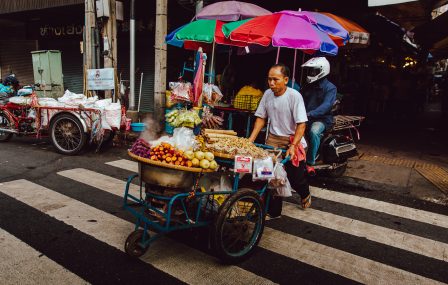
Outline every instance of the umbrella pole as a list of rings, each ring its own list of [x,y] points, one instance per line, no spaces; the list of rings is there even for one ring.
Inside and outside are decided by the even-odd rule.
[[[296,67],[297,55],[297,49],[295,49],[294,52],[294,58],[293,69],[292,84],[292,88],[294,88],[295,78]]]
[[[300,83],[300,87],[302,87],[303,81],[303,68],[301,68]],[[302,66],[305,62],[305,53],[303,53],[302,58],[302,64],[301,64]]]
[[[278,47],[276,59],[276,63],[277,65],[279,61],[280,51],[280,47]]]
[[[215,41],[213,41],[212,52],[210,64],[209,73],[209,84],[215,83],[214,82],[214,73],[213,75],[214,69],[214,65],[215,49]]]

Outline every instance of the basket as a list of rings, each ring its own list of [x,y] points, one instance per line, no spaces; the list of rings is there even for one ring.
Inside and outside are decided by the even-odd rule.
[[[131,127],[132,131],[137,132],[143,132],[146,128],[146,124],[144,123],[131,123]]]
[[[242,94],[238,94],[235,98],[232,103],[233,107],[239,109],[254,111],[256,110],[262,97],[263,96],[248,95]]]

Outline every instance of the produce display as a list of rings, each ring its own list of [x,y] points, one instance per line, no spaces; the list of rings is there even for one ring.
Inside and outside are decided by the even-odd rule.
[[[199,116],[197,111],[195,110],[184,110],[186,109],[179,110],[177,109],[172,111],[165,115],[166,117],[167,122],[172,126],[176,128],[179,127],[184,127],[193,128],[198,125],[202,123],[202,119]]]
[[[200,150],[195,152],[191,150],[185,151],[180,150],[168,143],[163,142],[157,145],[152,146],[142,139],[138,139],[132,147],[130,151],[134,154],[141,157],[171,165],[215,170],[218,168],[218,164],[214,159],[213,153],[209,152],[204,152]]]
[[[206,147],[211,151],[223,154],[230,155],[245,155],[250,156],[254,158],[263,158],[269,156],[269,153],[262,149],[256,146],[246,138],[239,137],[225,134],[216,134],[210,133],[206,135],[215,138],[219,139],[211,139],[206,143]]]

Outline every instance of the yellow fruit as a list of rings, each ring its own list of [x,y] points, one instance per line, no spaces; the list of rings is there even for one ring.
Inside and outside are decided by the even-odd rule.
[[[191,160],[192,166],[194,167],[198,167],[200,163],[200,161],[196,158],[195,158]]]

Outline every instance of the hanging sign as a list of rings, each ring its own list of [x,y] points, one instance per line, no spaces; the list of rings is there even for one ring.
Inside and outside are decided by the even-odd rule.
[[[102,69],[88,69],[87,72],[87,89],[90,90],[111,90],[115,88],[114,68],[106,68]]]
[[[252,173],[252,167],[253,157],[243,156],[236,155],[235,157],[234,166],[234,172],[239,173]]]

